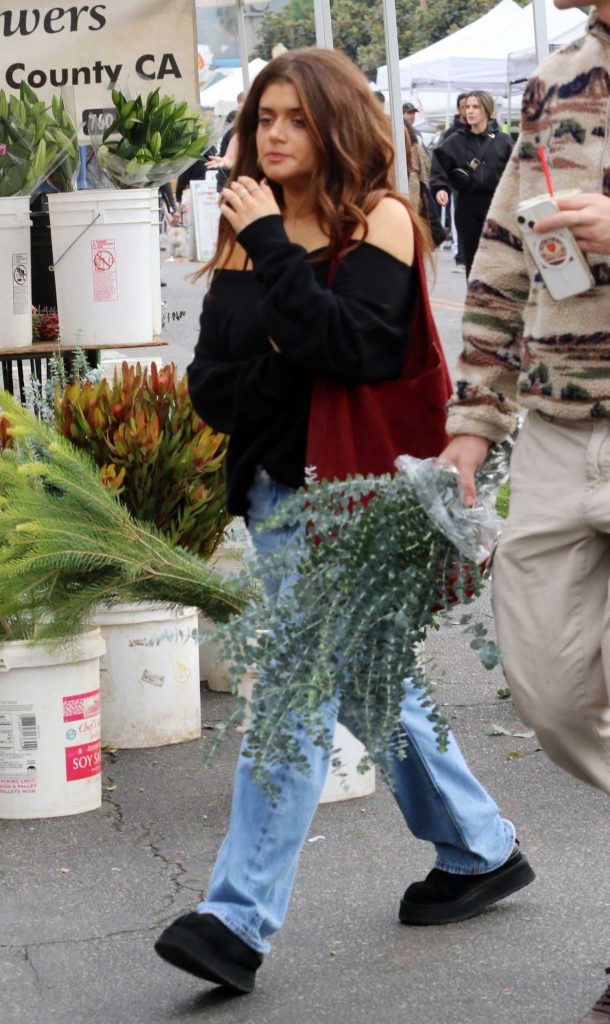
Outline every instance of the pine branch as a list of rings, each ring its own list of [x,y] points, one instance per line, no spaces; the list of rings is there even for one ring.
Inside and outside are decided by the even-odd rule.
[[[28,623],[27,633],[49,640],[65,641],[79,633],[97,606],[118,601],[150,601],[197,607],[214,622],[223,622],[259,595],[256,586],[241,579],[224,580],[199,558],[187,550],[171,546],[159,531],[136,521],[100,480],[98,470],[88,458],[4,393],[0,393],[0,408],[9,421],[14,447],[0,452],[0,621]]]

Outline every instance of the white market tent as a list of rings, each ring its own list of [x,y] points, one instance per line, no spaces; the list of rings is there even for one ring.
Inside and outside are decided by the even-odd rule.
[[[496,82],[499,76],[506,82],[506,58],[511,49],[523,49],[523,35],[519,46],[507,44],[507,38],[514,39],[515,26],[520,20],[521,7],[513,0],[501,0],[496,6],[477,20],[429,46],[400,60],[399,67],[401,88],[408,89],[420,87],[429,90],[438,89],[443,91],[458,86],[467,81],[470,87],[489,88],[491,82]],[[377,71],[377,87],[383,91],[388,87],[387,66],[382,66]]]
[[[558,10],[551,0],[545,0],[546,18],[546,27],[548,43],[551,50],[559,48],[573,41],[583,35],[587,19],[587,15],[582,9],[576,8],[565,10]],[[523,84],[531,76],[537,65],[538,61],[533,43],[530,41],[529,48],[519,50],[509,53],[507,64],[507,79],[510,85]],[[529,12],[529,7],[523,9],[524,13]]]
[[[510,65],[511,54],[528,53],[527,64],[530,74],[537,62],[535,55],[535,30],[531,4],[523,9],[512,0],[501,0],[494,8],[477,20],[434,44],[399,61],[400,83],[402,89],[420,89],[445,92],[465,88],[481,88],[492,92],[507,91],[507,83],[511,80]],[[583,33],[587,15],[579,9],[558,12],[551,0],[545,0],[545,6],[548,42],[550,46],[561,45]],[[387,90],[387,69],[384,65],[377,72],[377,88]],[[526,59],[523,55],[519,67],[526,66]]]
[[[241,68],[232,68],[223,78],[202,89],[200,93],[200,102],[202,107],[216,109],[218,113],[225,113],[236,106],[238,95],[244,88]],[[248,78],[251,83],[261,69],[268,63],[258,57],[248,62]]]

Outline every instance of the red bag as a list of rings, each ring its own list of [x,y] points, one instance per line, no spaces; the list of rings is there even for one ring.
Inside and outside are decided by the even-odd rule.
[[[446,432],[446,405],[452,391],[450,377],[430,305],[422,254],[416,245],[414,307],[410,324],[403,371],[400,378],[369,385],[349,386],[331,378],[315,378],[311,399],[308,430],[306,465],[316,467],[318,480],[344,479],[347,475],[395,473],[394,461],[399,454],[408,454],[420,458],[437,457],[449,441]],[[332,285],[337,268],[336,261],[329,270],[328,287]]]

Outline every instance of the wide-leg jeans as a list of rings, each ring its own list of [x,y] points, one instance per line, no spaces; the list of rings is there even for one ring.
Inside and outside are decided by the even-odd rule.
[[[253,948],[265,954],[270,948],[267,939],[283,925],[302,847],[316,810],[329,766],[328,754],[310,741],[303,727],[296,731],[311,768],[308,776],[288,764],[271,768],[271,780],[279,799],[272,801],[251,777],[251,760],[243,754],[249,740],[246,734],[237,765],[229,829],[216,860],[206,899],[197,907],[200,913],[212,913]],[[399,726],[406,732],[407,758],[394,760],[394,796],[412,834],[433,844],[436,851],[436,867],[455,874],[475,874],[494,870],[506,861],[514,845],[515,831],[511,822],[501,817],[497,805],[471,773],[451,733],[447,752],[439,753],[428,708],[421,706],[421,692],[405,679]],[[296,527],[260,532],[255,527],[269,516],[291,492],[259,469],[249,495],[248,527],[259,555],[295,541]],[[327,706],[327,729],[332,733],[341,709]],[[282,585],[267,581],[268,590],[281,590]],[[357,736],[357,723],[349,722],[348,726]]]

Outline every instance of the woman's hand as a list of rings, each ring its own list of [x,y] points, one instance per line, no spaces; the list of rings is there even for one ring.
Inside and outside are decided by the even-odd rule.
[[[228,169],[225,162],[225,157],[218,155],[213,155],[206,161],[205,165],[206,169]]]
[[[537,233],[544,233],[566,227],[571,230],[579,247],[585,252],[610,254],[610,198],[599,193],[583,193],[574,196],[558,197],[556,201],[560,212],[537,222],[534,229]]]
[[[258,182],[252,178],[245,176],[241,176],[221,191],[221,211],[234,229],[237,235],[248,226],[257,220],[270,215],[280,215],[281,211],[269,186],[265,180]]]
[[[438,204],[442,207],[446,207],[449,201],[449,196],[446,190],[438,190],[435,197]]]
[[[458,470],[463,489],[464,505],[469,508],[475,503],[476,494],[475,474],[486,458],[490,443],[486,438],[476,435],[455,435],[438,458],[449,460]]]

